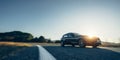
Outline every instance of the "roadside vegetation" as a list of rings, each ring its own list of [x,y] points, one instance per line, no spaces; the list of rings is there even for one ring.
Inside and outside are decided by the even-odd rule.
[[[33,37],[33,35],[29,33],[18,31],[10,31],[12,32],[8,32],[0,33],[0,41],[14,42],[42,42],[40,43],[47,42],[51,42],[51,40],[49,39],[47,39],[43,36],[37,37]]]
[[[15,56],[16,53],[25,49],[27,49],[25,48],[32,46],[29,44],[25,43],[11,42],[0,42],[0,60],[3,60],[9,57],[10,56]]]

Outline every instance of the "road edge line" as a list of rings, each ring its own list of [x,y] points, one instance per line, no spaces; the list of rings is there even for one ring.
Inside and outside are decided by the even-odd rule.
[[[39,51],[39,60],[56,60],[56,58],[46,50],[46,49],[39,45],[35,45],[38,47]]]

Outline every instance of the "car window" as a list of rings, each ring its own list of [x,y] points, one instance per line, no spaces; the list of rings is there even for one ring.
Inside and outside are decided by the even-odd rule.
[[[62,36],[65,38],[69,36],[67,35]]]
[[[69,37],[74,37],[74,34],[69,34]]]

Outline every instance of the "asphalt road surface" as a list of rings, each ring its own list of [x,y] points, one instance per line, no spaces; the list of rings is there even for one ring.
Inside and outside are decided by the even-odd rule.
[[[37,46],[31,46],[33,47],[29,47],[18,52],[14,55],[7,57],[9,58],[3,59],[5,60],[44,60],[49,57],[50,58],[52,58],[48,56],[51,55],[56,58],[52,60],[120,60],[120,52],[111,48],[111,50],[109,47],[109,49],[105,47],[106,48],[84,48],[74,47],[68,46],[64,47],[58,46],[42,46],[45,48],[42,48],[42,49]],[[47,52],[46,52],[42,50],[46,50]],[[51,54],[46,53],[49,52]],[[41,58],[41,56],[43,56],[42,59]],[[120,49],[118,48],[117,48],[118,50]],[[49,58],[48,60],[50,60]],[[45,55],[46,54],[48,55]],[[44,57],[46,58],[43,58]]]
[[[44,46],[44,48],[48,50],[57,60],[120,60],[120,52],[111,51],[113,50],[111,49],[109,50],[105,48],[82,48],[67,46],[67,47],[53,46]]]

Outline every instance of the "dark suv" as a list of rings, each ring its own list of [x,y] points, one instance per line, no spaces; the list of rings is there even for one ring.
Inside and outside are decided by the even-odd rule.
[[[94,37],[90,38],[89,36],[85,35],[80,35],[77,33],[67,33],[66,35],[65,33],[61,39],[61,46],[63,47],[67,44],[72,45],[74,48],[75,45],[79,45],[81,47],[89,46],[93,46],[93,48],[95,48],[100,45],[101,45],[101,42],[99,38],[98,37]]]

